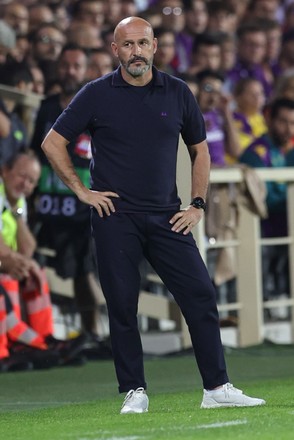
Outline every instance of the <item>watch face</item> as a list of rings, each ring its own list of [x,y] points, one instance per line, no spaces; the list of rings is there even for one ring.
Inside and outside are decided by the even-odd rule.
[[[203,209],[205,212],[206,205],[205,201],[200,197],[196,197],[194,200],[193,198],[192,205],[195,207],[199,209]]]

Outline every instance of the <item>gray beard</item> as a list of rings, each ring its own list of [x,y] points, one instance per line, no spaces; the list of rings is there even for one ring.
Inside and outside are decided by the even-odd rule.
[[[146,65],[142,67],[142,66],[132,68],[131,66],[126,66],[126,70],[128,74],[135,78],[143,76],[150,68],[152,66],[148,65]]]

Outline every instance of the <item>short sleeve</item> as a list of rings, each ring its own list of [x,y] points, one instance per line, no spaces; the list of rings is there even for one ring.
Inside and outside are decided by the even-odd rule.
[[[85,86],[77,93],[68,106],[61,114],[57,119],[52,128],[58,133],[66,139],[70,141],[77,137],[81,133],[85,131],[89,125],[91,120],[93,116],[93,104],[95,104],[93,84],[89,83]]]
[[[186,145],[192,145],[200,143],[206,139],[206,132],[205,123],[201,112],[198,104],[194,96],[190,90],[187,85],[185,85],[184,94],[184,123],[181,132],[182,137]]]

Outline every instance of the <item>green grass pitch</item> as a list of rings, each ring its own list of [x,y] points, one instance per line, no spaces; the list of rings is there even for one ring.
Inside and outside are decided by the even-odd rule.
[[[191,354],[158,358],[146,358],[145,366],[150,404],[148,413],[136,415],[120,415],[119,411],[124,396],[117,394],[117,385],[112,361],[102,361],[90,362],[81,367],[70,367],[31,372],[0,374],[0,440],[171,440],[206,439],[221,440],[240,439],[285,440],[294,438],[294,346],[263,345],[246,349],[226,349],[226,358],[232,383],[250,395],[266,399],[267,406],[252,408],[235,408],[204,410],[200,409],[202,390],[201,382],[194,358]]]

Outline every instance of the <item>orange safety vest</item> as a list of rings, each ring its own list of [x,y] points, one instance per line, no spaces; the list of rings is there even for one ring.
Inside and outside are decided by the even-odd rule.
[[[32,276],[25,280],[25,283],[21,283],[6,274],[0,274],[0,283],[7,293],[11,301],[13,309],[17,319],[21,321],[21,314],[20,299],[19,295],[21,294],[25,305],[26,320],[33,330],[43,337],[53,334],[53,326],[52,307],[50,299],[48,282],[47,282],[44,270],[42,276],[41,286],[38,285]],[[13,250],[17,250],[17,242],[16,238],[17,232],[17,222],[10,209],[3,209],[1,214],[2,220],[2,227],[1,234],[5,244]],[[0,194],[5,199],[5,189],[3,183],[0,183]],[[20,198],[16,204],[20,207],[24,206],[24,199]]]
[[[19,318],[18,314],[14,310],[8,294],[1,285],[0,296],[0,359],[5,358],[9,356],[9,347],[10,341],[17,341],[33,347],[46,350],[48,347],[44,340],[43,336],[38,334],[23,321]]]
[[[21,340],[21,338],[25,337],[25,343],[31,345],[38,335],[40,341],[44,342],[44,337],[53,334],[53,325],[52,306],[51,304],[48,283],[45,276],[45,272],[43,272],[43,277],[41,289],[31,277],[26,284],[22,285],[16,280],[6,274],[0,274],[0,283],[7,293],[11,302],[16,321],[21,322],[26,325],[19,328],[19,323],[15,329],[13,324],[9,329],[9,337],[14,340]],[[19,295],[22,295],[26,311],[28,325],[22,321],[21,313],[20,300]],[[33,334],[27,330],[32,330]]]
[[[5,299],[4,295],[0,293],[0,360],[9,356],[8,345],[7,333],[6,318],[6,308]]]
[[[48,282],[45,274],[45,270],[42,269],[42,286],[38,285],[35,280],[31,277],[26,281],[25,285],[21,285],[21,289],[20,289],[22,297],[25,303],[28,323],[32,328],[42,336],[52,335],[54,330],[52,308],[50,293]]]

